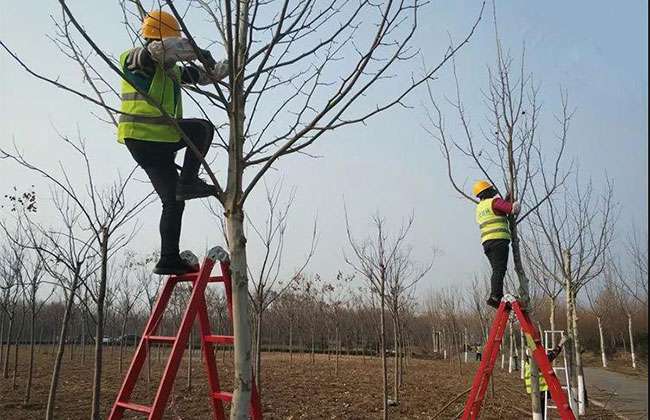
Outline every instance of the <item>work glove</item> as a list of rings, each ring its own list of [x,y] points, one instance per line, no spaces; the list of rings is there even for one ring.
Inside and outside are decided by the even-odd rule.
[[[199,58],[201,62],[205,65],[206,70],[210,72],[215,68],[216,62],[214,58],[212,56],[209,50],[201,50]]]
[[[519,214],[521,209],[521,206],[519,202],[517,201],[515,201],[512,205],[512,213],[515,214]]]

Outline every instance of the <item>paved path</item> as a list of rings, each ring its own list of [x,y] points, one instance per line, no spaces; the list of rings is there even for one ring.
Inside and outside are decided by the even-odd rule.
[[[605,370],[601,368],[588,367],[584,369],[587,382],[589,397],[604,405],[619,414],[624,418],[633,419],[648,419],[648,381],[622,374]]]

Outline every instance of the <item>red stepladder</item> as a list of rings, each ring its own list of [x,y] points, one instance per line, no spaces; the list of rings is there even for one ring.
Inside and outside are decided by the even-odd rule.
[[[575,416],[572,411],[566,396],[547,356],[538,331],[521,305],[514,297],[508,295],[502,299],[492,324],[479,368],[475,375],[469,395],[463,413],[462,420],[478,419],[482,405],[505,332],[510,313],[514,310],[516,316],[525,335],[527,345],[541,373],[544,377],[549,391],[556,405],[559,414],[562,420],[575,420]]]
[[[225,288],[229,318],[232,322],[232,286],[227,252],[220,247],[214,247],[209,251],[198,272],[168,278],[160,292],[115,402],[107,419],[112,420],[121,420],[126,409],[146,415],[149,420],[157,420],[162,418],[179,367],[187,344],[194,321],[198,318],[199,322],[202,354],[210,391],[209,397],[211,404],[214,420],[225,420],[224,402],[232,402],[232,393],[221,391],[213,349],[213,344],[234,345],[234,335],[213,335],[211,331],[205,296],[206,287],[210,283],[223,283]],[[166,343],[172,346],[162,377],[151,406],[131,402],[131,396],[148,354],[150,345],[154,343]],[[192,291],[176,335],[172,336],[155,335],[175,286],[182,282],[192,282]],[[257,391],[253,376],[250,415],[253,420],[262,420],[262,415],[260,397]],[[212,268],[219,261],[222,276],[211,276]]]

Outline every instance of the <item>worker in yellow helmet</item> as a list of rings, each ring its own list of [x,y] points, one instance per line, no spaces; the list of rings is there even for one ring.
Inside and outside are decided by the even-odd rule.
[[[200,159],[190,150],[186,150],[183,165],[179,175],[174,161],[176,152],[188,146],[177,126],[197,147],[203,156],[207,154],[214,135],[214,126],[206,119],[182,119],[181,84],[209,84],[227,76],[227,62],[216,62],[208,50],[199,50],[201,58],[208,68],[190,62],[199,58],[188,39],[182,38],[180,26],[174,16],[159,9],[147,14],[142,23],[141,34],[144,40],[144,44],[126,51],[119,57],[124,78],[121,83],[121,96],[122,102],[118,128],[118,142],[125,144],[134,159],[146,173],[162,202],[162,212],[159,225],[161,241],[160,259],[153,270],[158,274],[183,274],[197,269],[179,257],[179,244],[182,218],[185,200],[215,195],[215,188],[199,179]],[[179,66],[178,62],[189,62],[187,66]],[[172,121],[165,114],[176,120],[177,125]],[[148,98],[140,92],[147,92]]]
[[[497,308],[503,296],[503,283],[507,268],[509,253],[509,246],[511,238],[507,216],[519,213],[520,207],[518,202],[512,203],[499,197],[497,191],[491,183],[482,179],[473,185],[473,195],[480,200],[476,209],[476,221],[480,228],[482,245],[492,268],[491,283],[491,292],[486,304]]]

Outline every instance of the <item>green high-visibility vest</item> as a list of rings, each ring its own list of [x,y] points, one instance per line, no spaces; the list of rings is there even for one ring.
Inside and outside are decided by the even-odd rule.
[[[529,395],[532,391],[531,370],[529,361],[524,364],[524,378],[526,390]],[[539,371],[538,381],[539,387],[539,391],[542,392],[547,391],[548,389],[544,376]]]
[[[128,81],[123,79],[121,83],[121,112],[118,127],[118,143],[124,143],[124,138],[157,142],[178,142],[181,136],[176,127],[165,118],[159,108],[160,106],[170,116],[177,119],[182,118],[182,107],[180,83],[181,68],[177,65],[165,71],[161,64],[157,66],[153,77],[148,77],[139,73],[132,72],[126,68],[125,63],[130,49],[120,56],[121,67]],[[152,100],[152,104],[135,89],[134,85],[147,92]]]
[[[482,243],[488,240],[499,239],[511,239],[507,217],[495,214],[492,208],[492,202],[494,198],[481,200],[478,204],[476,210],[476,221],[480,228]]]

